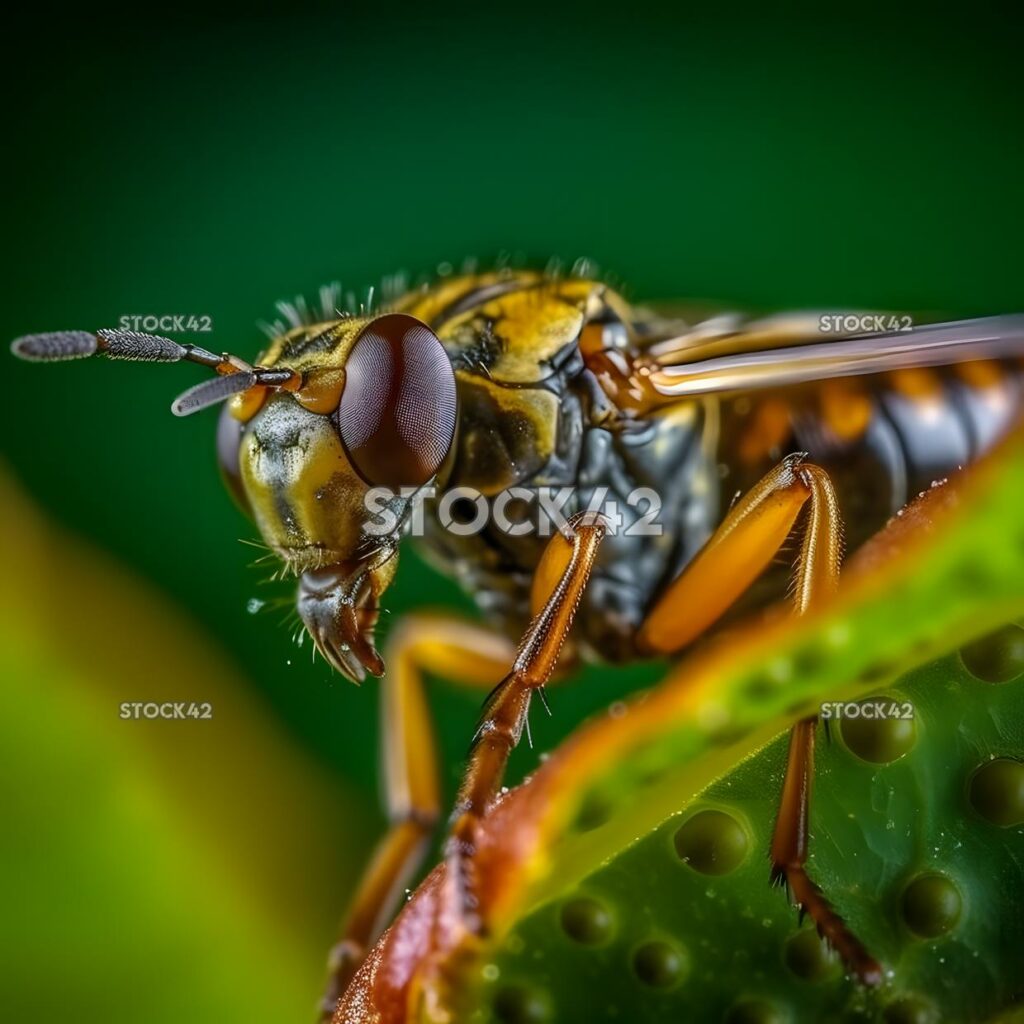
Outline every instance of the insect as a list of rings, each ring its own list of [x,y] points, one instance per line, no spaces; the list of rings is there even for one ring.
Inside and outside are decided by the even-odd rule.
[[[115,359],[198,363],[216,374],[183,394],[171,408],[182,416],[223,401],[217,444],[224,479],[269,546],[298,581],[296,607],[317,648],[335,669],[354,681],[381,675],[385,776],[391,827],[365,874],[331,957],[329,986],[320,1011],[326,1020],[367,949],[388,921],[404,882],[419,863],[442,811],[421,673],[430,670],[489,690],[452,817],[445,853],[450,905],[469,933],[482,931],[474,866],[475,840],[511,752],[523,734],[532,697],[579,658],[618,662],[675,654],[710,635],[737,610],[789,599],[798,614],[828,597],[836,586],[844,544],[856,548],[930,483],[978,457],[1016,422],[1023,402],[1024,317],[1008,316],[915,327],[905,320],[865,319],[799,314],[758,319],[677,314],[633,306],[614,290],[589,276],[509,270],[456,276],[396,297],[380,312],[340,316],[330,290],[315,315],[293,307],[258,363],[126,329],[29,335],[12,344],[21,359],[48,361],[102,354]],[[771,851],[771,878],[785,885],[857,977],[870,986],[882,978],[879,964],[832,908],[805,870],[816,719],[795,725]],[[373,639],[382,596],[393,578],[406,531],[478,600],[486,626],[421,615],[401,624],[389,641],[388,671]],[[777,564],[790,536],[800,539],[794,570]]]

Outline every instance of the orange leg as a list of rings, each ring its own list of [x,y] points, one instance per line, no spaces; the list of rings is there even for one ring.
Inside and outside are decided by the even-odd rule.
[[[640,631],[640,643],[652,653],[676,652],[710,627],[760,575],[776,555],[805,508],[806,514],[793,594],[796,611],[802,614],[836,588],[841,559],[842,537],[840,513],[832,485],[826,472],[797,455],[786,458],[732,508],[725,520],[689,566],[678,576],[649,614]],[[771,849],[773,883],[784,882],[800,908],[814,919],[819,931],[839,952],[847,966],[865,983],[878,984],[882,970],[831,907],[806,873],[811,787],[813,776],[816,717],[797,722],[792,729],[787,767]]]
[[[706,545],[675,579],[649,613],[639,631],[638,641],[643,649],[656,655],[676,652],[700,636],[724,614],[770,564],[793,529],[804,506],[810,502],[810,513],[801,559],[796,598],[798,610],[805,610],[811,594],[834,588],[841,551],[841,533],[837,503],[826,473],[818,467],[803,461],[803,455],[791,455],[782,461],[734,505]]]
[[[786,886],[796,904],[815,921],[819,933],[839,954],[847,968],[866,985],[878,985],[882,980],[882,969],[830,905],[820,890],[809,877],[805,869],[809,837],[810,796],[814,771],[814,748],[817,717],[811,717],[798,722],[792,727],[785,775],[777,819],[770,850],[772,882]]]
[[[509,755],[521,737],[534,691],[539,692],[543,700],[543,688],[554,670],[607,525],[601,517],[583,513],[571,522],[572,542],[558,536],[552,539],[538,568],[533,598],[536,605],[543,596],[543,604],[521,641],[511,672],[497,685],[488,699],[474,739],[467,770],[456,801],[446,853],[449,890],[462,921],[468,931],[479,933],[484,929],[478,906],[478,887],[473,862],[481,819],[500,786]]]
[[[479,627],[448,616],[418,615],[405,620],[394,633],[386,649],[388,672],[381,682],[381,745],[386,798],[390,826],[364,873],[328,962],[328,985],[320,1007],[320,1021],[330,1021],[337,1002],[373,942],[388,923],[400,899],[402,890],[424,858],[440,815],[441,802],[437,768],[438,759],[423,683],[424,671],[464,685],[487,689],[500,679],[514,654],[513,644]]]

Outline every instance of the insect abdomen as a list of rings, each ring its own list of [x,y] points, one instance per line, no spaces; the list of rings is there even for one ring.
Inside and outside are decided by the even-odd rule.
[[[831,472],[839,493],[849,547],[856,547],[915,495],[958,468],[972,463],[992,447],[1020,415],[1024,393],[1022,373],[1017,364],[978,361],[945,368],[904,370],[873,377],[829,381],[779,395],[734,399],[723,407],[723,461],[726,493],[751,485],[777,458],[800,449]]]

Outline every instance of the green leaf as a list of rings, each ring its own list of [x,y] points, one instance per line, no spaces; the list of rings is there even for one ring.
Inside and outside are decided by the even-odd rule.
[[[508,828],[528,834],[517,855],[503,857],[496,839],[481,857],[486,869],[505,872],[490,893],[494,936],[461,967],[458,1018],[474,1021],[762,1021],[986,1019],[1021,993],[1019,956],[1024,934],[1024,630],[1013,624],[936,661],[929,659],[1024,613],[1024,460],[1019,443],[965,485],[956,507],[941,509],[938,495],[891,530],[882,557],[868,557],[836,606],[804,621],[753,630],[685,663],[651,696],[583,729],[522,791],[495,809],[490,830],[508,847]],[[873,992],[844,976],[842,965],[769,883],[768,851],[785,764],[785,727],[830,700],[859,700],[870,694],[914,713],[911,720],[833,722],[831,744],[819,743],[811,825],[810,875],[887,971],[884,983]],[[935,513],[943,527],[920,542]]]
[[[977,679],[956,654],[910,673],[884,690],[885,706],[911,704],[914,718],[879,722],[849,719],[832,730],[832,743],[819,743],[813,805],[809,873],[888,972],[884,985],[872,993],[850,980],[807,922],[801,926],[782,892],[769,886],[768,850],[787,753],[784,735],[730,770],[652,829],[564,887],[551,878],[548,897],[525,913],[485,960],[474,1020],[587,1022],[604,1021],[815,1021],[832,1019],[979,1020],[1007,1005],[1020,988],[1020,951],[1024,946],[1024,753],[1024,631],[1014,625],[986,641],[996,660],[1016,657],[1017,681],[997,684]]]
[[[980,1020],[1004,1007],[1018,990],[1024,851],[1020,758],[1024,758],[1024,646],[1016,625],[973,647],[971,643],[1024,615],[1024,446],[1017,440],[951,488],[937,489],[892,526],[846,575],[840,596],[809,616],[752,624],[682,660],[653,691],[586,724],[488,813],[476,860],[487,937],[468,938],[445,913],[443,870],[431,876],[385,938],[349,994],[349,1007],[413,1005],[417,1020],[473,1022],[878,1019],[928,1021],[935,1013]],[[795,720],[820,711],[823,701],[853,701],[877,695],[914,705],[915,719],[877,736],[849,724],[835,729],[832,745],[819,743],[809,873],[889,972],[875,994],[853,983],[769,882],[768,846],[780,792],[786,731]],[[972,777],[994,757],[1004,771],[972,796]],[[973,676],[955,652],[963,644]]]

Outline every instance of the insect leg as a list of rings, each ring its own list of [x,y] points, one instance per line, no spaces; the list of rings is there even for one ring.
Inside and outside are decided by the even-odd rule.
[[[638,644],[649,653],[666,654],[679,650],[701,635],[724,614],[772,562],[794,526],[799,515],[824,473],[804,460],[803,453],[788,456],[735,504],[704,547],[671,583],[648,614],[638,633]],[[839,546],[838,517],[823,520],[813,532],[816,538],[810,556],[803,554],[802,561],[813,558],[815,570],[810,576],[816,581],[826,572],[829,557],[838,561]]]
[[[877,986],[883,979],[882,968],[850,930],[806,872],[809,827],[810,797],[814,772],[814,752],[817,717],[800,720],[792,727],[784,782],[770,851],[772,883],[785,885],[802,914],[806,912],[816,924],[819,933],[839,954],[844,964],[864,984]]]
[[[328,962],[329,980],[320,1008],[322,1022],[330,1021],[337,1002],[371,946],[394,913],[404,887],[425,856],[441,812],[435,740],[424,692],[424,671],[466,686],[489,689],[505,672],[514,651],[510,642],[477,626],[446,615],[416,615],[405,620],[393,633],[386,650],[388,671],[381,681],[381,749],[385,796],[390,826],[367,865]]]
[[[518,742],[526,723],[531,697],[536,690],[543,696],[543,688],[553,672],[608,524],[601,516],[585,513],[570,522],[572,534],[571,546],[559,535],[550,542],[537,572],[541,579],[553,583],[540,610],[531,623],[520,644],[510,673],[502,680],[487,699],[471,748],[469,763],[453,810],[451,831],[445,852],[449,890],[463,926],[475,934],[483,930],[474,860],[482,817],[501,784],[508,757]]]
[[[834,490],[826,472],[795,454],[784,460],[735,504],[707,544],[672,584],[649,614],[640,631],[641,642],[651,652],[668,653],[686,645],[714,623],[768,566],[793,528],[803,508],[807,511],[793,594],[795,609],[801,614],[832,592],[837,584],[842,551],[841,519]],[[813,778],[816,717],[799,721],[792,729],[786,774],[771,849],[773,882],[784,882],[803,912],[810,914],[820,933],[837,949],[846,964],[866,984],[881,981],[881,969],[832,908],[806,872],[811,783]]]
[[[844,963],[865,984],[878,984],[882,979],[881,968],[832,908],[806,872],[811,792],[814,772],[815,735],[817,720],[816,716],[799,721],[792,727],[784,782],[770,851],[772,882],[785,885],[802,911],[809,914],[823,937],[838,951]],[[840,543],[841,532],[839,511],[833,488],[827,474],[816,466],[806,466],[804,471],[811,494],[793,595],[797,611],[802,614],[837,586],[841,556]]]

